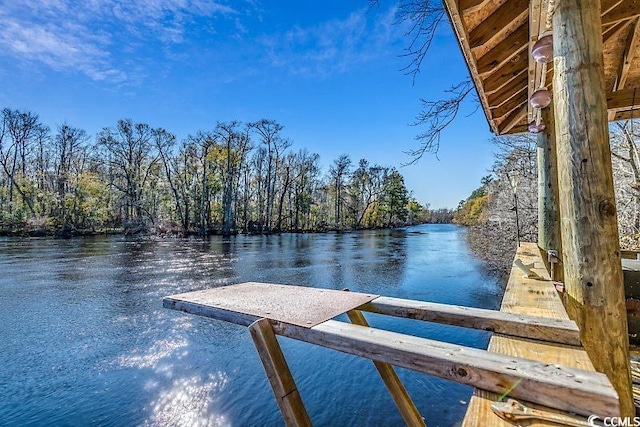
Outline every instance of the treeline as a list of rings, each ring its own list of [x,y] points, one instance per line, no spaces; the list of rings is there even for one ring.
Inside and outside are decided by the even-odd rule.
[[[454,222],[470,226],[468,236],[472,250],[487,263],[490,269],[504,276],[508,274],[518,240],[537,242],[537,178],[536,137],[525,134],[495,138],[494,143],[497,148],[495,160],[489,175],[483,178],[480,186],[465,200],[461,201],[455,214]],[[640,250],[640,123],[635,120],[610,123],[610,136],[616,204],[621,249]]]
[[[363,158],[355,165],[346,154],[335,160],[325,174],[321,169],[318,156],[305,150],[292,150],[292,141],[283,136],[283,126],[276,121],[265,119],[250,123],[234,121],[217,124],[212,130],[200,131],[179,142],[171,132],[127,119],[100,131],[93,140],[84,130],[65,124],[53,132],[34,113],[4,108],[0,133],[0,227],[5,233],[28,231],[54,231],[64,234],[114,230],[130,233],[149,232],[188,235],[319,231],[389,227],[442,219],[442,213],[432,212],[411,198],[402,176],[396,169],[372,164]]]

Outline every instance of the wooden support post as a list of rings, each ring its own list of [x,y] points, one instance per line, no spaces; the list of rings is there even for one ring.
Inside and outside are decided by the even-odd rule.
[[[249,329],[253,340],[266,372],[277,402],[287,426],[310,426],[312,425],[287,364],[271,325],[267,319],[260,319],[250,325]]]
[[[407,426],[426,426],[424,418],[422,417],[391,364],[373,360],[373,362],[403,418]],[[352,323],[361,326],[369,326],[362,312],[357,310],[352,310],[346,313]]]
[[[633,417],[634,409],[631,388],[629,355],[624,293],[610,151],[604,78],[604,68],[600,0],[557,0],[553,18],[554,40],[554,98],[562,225],[561,232],[567,296],[567,312],[579,325],[583,344],[596,369],[607,375],[619,394],[622,416]]]
[[[559,202],[557,158],[555,131],[555,123],[552,104],[547,108],[542,110],[542,118],[546,126],[546,130],[538,134],[537,141],[538,187],[538,245],[542,251],[545,264],[549,270],[548,254],[549,250],[557,250],[561,254],[560,219]],[[554,270],[554,276],[552,280],[562,281],[561,268],[558,264]]]

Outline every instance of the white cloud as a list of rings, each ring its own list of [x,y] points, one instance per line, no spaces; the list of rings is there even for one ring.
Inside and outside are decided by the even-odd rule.
[[[181,44],[184,40],[185,28],[192,19],[199,17],[211,17],[218,14],[233,16],[237,13],[228,6],[205,0],[140,0],[131,2],[123,0],[87,0],[80,2],[73,0],[26,0],[22,2],[5,2],[0,4],[0,53],[28,63],[43,64],[57,71],[83,74],[96,81],[108,81],[114,83],[130,81],[133,75],[140,75],[140,71],[126,69],[116,58],[115,48],[132,51],[150,41],[170,45]]]
[[[304,28],[296,26],[281,34],[264,36],[260,40],[272,66],[286,68],[290,73],[300,75],[322,76],[342,72],[376,58],[390,54],[393,42],[401,40],[403,35],[402,29],[394,25],[395,9],[392,8],[382,13],[374,13],[368,8],[352,13],[345,19],[327,21],[315,26]]]

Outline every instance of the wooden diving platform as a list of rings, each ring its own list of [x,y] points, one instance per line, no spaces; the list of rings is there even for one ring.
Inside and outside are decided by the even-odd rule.
[[[407,425],[426,425],[424,420],[395,373],[393,365],[476,387],[477,391],[470,404],[465,421],[466,426],[506,426],[492,411],[490,404],[506,397],[516,399],[530,407],[541,408],[549,412],[579,414],[584,421],[589,415],[616,416],[620,413],[618,396],[605,375],[595,372],[580,344],[579,332],[575,323],[568,318],[551,282],[547,280],[518,279],[523,275],[514,271],[508,285],[501,311],[486,310],[326,289],[252,282],[164,297],[164,307],[248,327],[262,361],[279,406],[287,425],[312,425],[275,336],[280,335],[369,359],[373,361]],[[369,327],[362,312],[368,312],[491,331],[495,332],[488,350],[476,349]],[[517,254],[524,264],[540,263],[535,272],[544,274],[536,245],[523,244]],[[347,314],[351,323],[332,320],[343,312]]]

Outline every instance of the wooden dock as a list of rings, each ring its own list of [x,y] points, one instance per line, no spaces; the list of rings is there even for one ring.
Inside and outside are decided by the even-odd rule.
[[[578,328],[568,317],[553,285],[549,279],[536,244],[522,244],[518,251],[501,310],[495,311],[325,289],[261,283],[247,283],[171,296],[164,298],[165,307],[248,327],[263,364],[286,425],[311,425],[310,420],[277,341],[277,334],[372,360],[407,425],[422,426],[425,422],[395,372],[394,365],[476,387],[465,420],[465,426],[507,426],[492,410],[491,404],[510,398],[549,415],[578,417],[584,423],[589,415],[614,416],[620,413],[618,396],[605,375],[596,372],[581,346]],[[491,331],[495,332],[487,351],[369,327],[362,313],[367,312]],[[351,323],[336,321],[333,317],[346,312]],[[525,272],[539,279],[523,278]]]
[[[546,280],[539,280],[526,278],[523,271],[514,265],[507,284],[501,307],[501,312],[543,317],[551,319],[569,320],[569,318],[560,298],[550,279],[537,246],[533,243],[521,243],[515,258],[521,260],[524,265],[533,265],[533,271]],[[506,336],[495,333],[490,340],[488,351],[500,354],[513,356],[590,371],[595,370],[585,350],[581,347]],[[476,390],[471,400],[463,423],[464,427],[510,427],[514,425],[496,417],[490,405],[501,397],[497,394],[481,390]],[[527,406],[561,414],[562,412],[527,403]],[[530,421],[529,426],[549,426],[549,423]],[[561,394],[555,397],[562,400]]]

